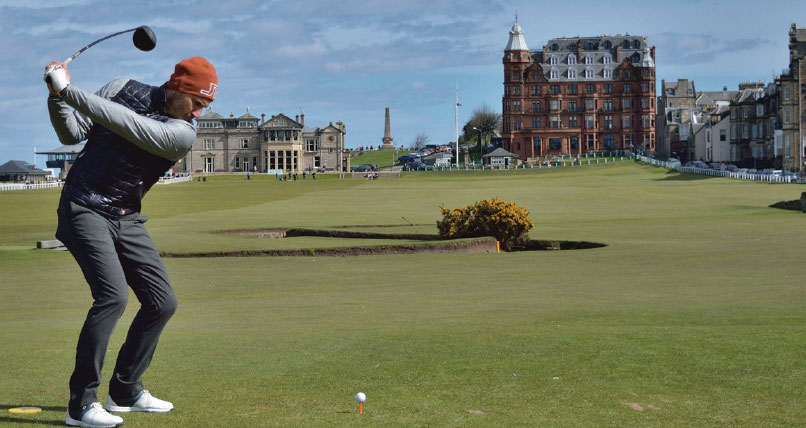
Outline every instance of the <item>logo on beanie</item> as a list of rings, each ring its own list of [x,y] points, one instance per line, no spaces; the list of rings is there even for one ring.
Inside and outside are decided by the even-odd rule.
[[[210,83],[210,86],[208,90],[200,90],[201,94],[210,98],[215,98],[215,97],[217,93],[217,85],[213,83]]]

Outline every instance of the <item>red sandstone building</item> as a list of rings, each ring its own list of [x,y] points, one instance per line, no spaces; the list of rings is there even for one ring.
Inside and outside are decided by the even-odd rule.
[[[624,35],[551,39],[540,51],[530,51],[526,45],[521,27],[516,23],[512,28],[503,59],[504,70],[503,122],[502,147],[519,155],[520,159],[620,150],[638,152],[655,152],[655,48],[648,46],[646,37]]]

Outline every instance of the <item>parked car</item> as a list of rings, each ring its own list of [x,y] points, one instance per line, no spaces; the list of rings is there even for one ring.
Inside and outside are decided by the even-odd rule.
[[[406,168],[409,170],[430,169],[431,169],[431,167],[421,161],[417,160],[416,161],[412,161],[406,164]]]
[[[709,169],[709,167],[705,162],[701,161],[694,161],[693,164],[695,168],[708,169]]]
[[[667,162],[680,164],[681,163],[679,159],[671,157],[667,159]]]
[[[361,164],[363,165],[351,166],[351,169],[350,167],[351,172],[366,172],[371,170],[369,164]]]
[[[758,174],[759,172],[758,170],[754,168],[751,168],[747,170],[748,175],[749,174]]]
[[[412,153],[398,157],[398,161],[405,164],[406,163],[407,163],[411,161],[418,160],[422,157],[419,154],[415,153]]]

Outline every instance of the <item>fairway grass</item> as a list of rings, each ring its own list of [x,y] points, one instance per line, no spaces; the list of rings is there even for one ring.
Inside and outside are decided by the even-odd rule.
[[[495,174],[408,174],[396,179],[276,182],[271,176],[211,178],[207,181],[156,186],[143,203],[150,231],[160,251],[185,252],[359,245],[360,240],[310,237],[271,239],[210,233],[223,230],[296,227],[325,228],[366,226],[361,231],[435,234],[440,204],[452,208],[495,196],[525,206],[535,224],[531,238],[601,242],[609,246],[590,250],[488,254],[419,254],[348,257],[275,257],[164,259],[179,299],[179,310],[166,328],[144,385],[156,396],[173,401],[177,409],[168,415],[124,414],[125,427],[762,427],[801,426],[806,418],[806,302],[804,250],[806,215],[766,207],[775,202],[799,198],[801,186],[692,176],[625,161],[619,164]],[[0,427],[62,424],[76,339],[90,302],[89,291],[69,253],[33,249],[37,240],[53,239],[58,190],[0,192]],[[111,343],[100,394],[104,400],[111,368],[138,303],[133,295]],[[4,409],[24,405],[44,408],[36,415],[12,415]],[[353,397],[359,390],[368,394],[362,416]]]

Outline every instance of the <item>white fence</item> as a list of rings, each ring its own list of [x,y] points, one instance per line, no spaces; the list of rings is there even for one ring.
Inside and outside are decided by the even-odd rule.
[[[732,172],[725,170],[708,169],[682,166],[679,162],[668,162],[642,156],[637,156],[636,159],[642,162],[655,166],[664,167],[685,173],[698,174],[710,176],[725,177],[737,179],[782,183],[797,183],[801,182],[797,178],[790,176],[786,176],[767,174],[756,174]]]
[[[34,184],[12,183],[0,183],[0,191],[15,190],[30,190],[61,187],[65,183],[62,181],[59,182],[48,183],[42,184]]]
[[[192,181],[192,176],[188,175],[187,176],[175,177],[160,177],[159,182],[158,180],[157,184],[170,184],[175,183]]]
[[[0,191],[21,190],[31,190],[62,187],[64,185],[64,181],[55,182],[42,184],[7,183],[6,184],[0,183]],[[167,184],[191,181],[193,177],[189,176],[168,178],[164,177],[160,178],[157,184]]]

